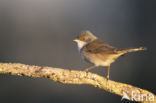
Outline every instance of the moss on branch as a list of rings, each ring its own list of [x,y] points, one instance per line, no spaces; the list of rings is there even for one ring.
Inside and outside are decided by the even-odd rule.
[[[122,96],[123,96],[125,92],[130,99],[132,95],[132,93],[135,94],[135,101],[139,101],[145,103],[156,103],[156,96],[152,93],[146,90],[132,86],[132,85],[116,82],[111,80],[107,80],[106,78],[93,73],[87,73],[84,71],[70,70],[58,68],[48,67],[34,66],[33,64],[32,66],[18,63],[0,63],[0,73],[3,74],[7,74],[9,73],[13,75],[18,75],[34,77],[45,77],[58,82],[72,84],[86,84],[91,85],[95,87],[100,88],[112,93]],[[139,95],[144,95],[144,98],[142,98],[140,99]],[[153,100],[154,101],[149,101],[149,100]],[[147,97],[146,99],[145,97],[146,95]],[[134,98],[133,99],[134,101]],[[148,98],[150,99],[147,99]]]

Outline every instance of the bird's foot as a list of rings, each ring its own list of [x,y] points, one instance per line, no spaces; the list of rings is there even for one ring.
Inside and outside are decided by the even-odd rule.
[[[109,80],[109,76],[108,74],[106,80],[107,78],[107,82]]]
[[[89,69],[87,67],[84,71],[88,73]]]
[[[94,65],[90,67],[85,69],[84,71],[88,73],[88,71],[96,67],[95,65]]]

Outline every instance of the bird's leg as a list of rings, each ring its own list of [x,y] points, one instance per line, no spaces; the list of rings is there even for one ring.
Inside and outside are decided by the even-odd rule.
[[[94,64],[93,66],[87,68],[83,71],[89,72],[88,71],[96,67]]]
[[[107,76],[107,80],[109,80],[109,76],[110,70],[110,64],[108,67]]]

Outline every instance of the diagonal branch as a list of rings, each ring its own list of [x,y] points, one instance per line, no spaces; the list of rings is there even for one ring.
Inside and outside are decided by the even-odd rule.
[[[72,84],[88,84],[105,90],[112,93],[116,94],[120,96],[128,96],[130,100],[139,101],[145,103],[156,103],[156,95],[146,90],[132,86],[132,85],[116,82],[111,80],[107,80],[107,79],[103,77],[93,73],[87,73],[83,71],[70,70],[57,68],[49,67],[33,66],[17,63],[0,63],[0,72],[1,74],[5,74],[9,73],[13,75],[21,75],[33,77],[45,77],[58,82]],[[133,98],[132,96],[133,94]]]

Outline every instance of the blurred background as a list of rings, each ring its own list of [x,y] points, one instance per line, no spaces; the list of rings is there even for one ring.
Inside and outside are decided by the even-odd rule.
[[[116,62],[111,65],[110,79],[121,82],[130,84],[156,93],[156,74],[156,65],[155,60],[156,54],[156,50],[155,46],[156,42],[156,0],[81,0],[0,0],[0,62],[15,62],[33,65],[48,66],[70,69],[81,70],[91,65],[82,60],[78,53],[77,46],[72,40],[83,30],[89,30],[102,40],[110,44],[119,48],[126,48],[144,46],[148,47],[148,51],[143,51],[127,54],[124,56],[119,58]],[[6,75],[0,74],[0,103],[96,103],[102,103],[106,102],[113,103],[121,103],[121,97],[87,85],[73,85],[57,83],[45,78],[35,78],[16,76]],[[91,71],[105,77],[107,69],[102,66]]]

